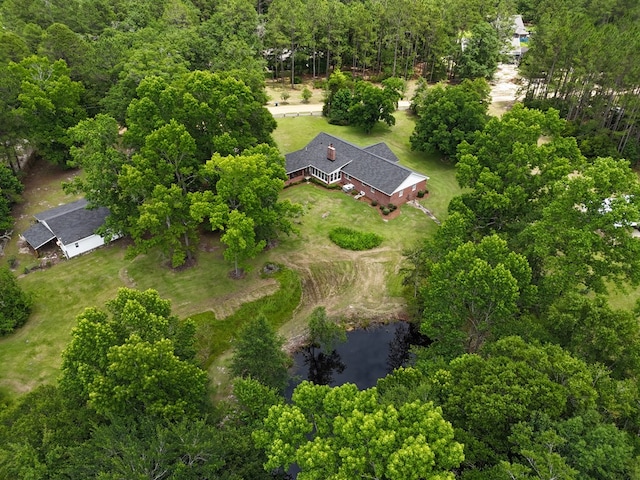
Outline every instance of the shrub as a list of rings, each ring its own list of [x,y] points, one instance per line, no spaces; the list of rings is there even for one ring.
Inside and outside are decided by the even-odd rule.
[[[385,216],[389,214],[390,212],[390,211],[387,207],[383,207],[382,210],[383,215],[385,215]]]
[[[305,104],[309,103],[309,100],[312,96],[313,95],[311,91],[306,87],[305,86],[301,93],[302,100]]]
[[[329,232],[329,236],[330,240],[341,248],[359,251],[371,249],[380,245],[382,241],[382,237],[374,233],[361,232],[345,227],[336,227]]]
[[[420,190],[417,192],[417,196],[420,198],[423,198],[425,194],[426,193],[422,190]]]
[[[284,104],[290,97],[290,94],[288,90],[283,90],[280,96]]]
[[[371,206],[375,207],[376,206],[378,205],[378,201],[376,200],[372,200],[371,202]]]
[[[391,203],[389,203],[386,208],[391,212],[395,211],[397,208],[397,206],[395,204]]]
[[[0,302],[0,335],[4,335],[12,332],[17,328],[22,326],[27,320],[31,312],[32,302],[31,296],[22,291],[13,273],[5,266],[0,269],[0,290],[2,293],[2,299]]]
[[[325,89],[327,83],[325,79],[316,79],[311,83],[313,83],[313,87],[316,89]]]

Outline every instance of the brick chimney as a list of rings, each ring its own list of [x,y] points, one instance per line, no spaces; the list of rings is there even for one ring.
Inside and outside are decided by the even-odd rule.
[[[336,150],[332,143],[328,146],[327,153],[327,159],[331,161],[335,161],[336,157]]]

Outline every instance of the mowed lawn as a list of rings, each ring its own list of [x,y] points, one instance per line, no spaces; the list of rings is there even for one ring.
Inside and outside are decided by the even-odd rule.
[[[313,254],[315,245],[328,243],[327,233],[332,226],[349,225],[365,231],[372,231],[383,235],[383,248],[393,250],[395,260],[388,265],[387,287],[394,296],[401,293],[400,279],[397,272],[402,250],[435,231],[436,225],[422,213],[410,207],[403,207],[400,217],[387,221],[375,209],[339,191],[329,191],[313,185],[301,185],[284,190],[282,197],[303,204],[306,214],[299,222],[300,236],[284,237],[277,247],[265,252],[253,261],[250,273],[243,280],[232,280],[227,276],[231,266],[222,259],[222,247],[216,234],[204,235],[197,255],[198,261],[195,267],[177,271],[168,268],[161,252],[155,252],[132,259],[125,258],[127,240],[120,240],[107,247],[48,268],[20,276],[19,281],[22,287],[34,296],[35,304],[34,311],[26,325],[10,336],[0,339],[0,389],[10,393],[24,393],[40,384],[54,382],[59,372],[61,353],[69,341],[76,318],[85,308],[93,306],[103,308],[105,302],[114,297],[118,288],[125,286],[141,289],[154,288],[164,297],[171,300],[174,313],[182,318],[209,311],[218,318],[226,317],[246,302],[273,294],[279,284],[272,278],[260,278],[260,268],[265,262],[299,252]],[[451,197],[459,192],[451,166],[434,157],[409,151],[409,136],[413,128],[413,120],[404,112],[397,112],[397,126],[390,128],[380,124],[369,136],[353,128],[330,126],[323,118],[311,117],[278,119],[278,128],[274,134],[283,154],[301,147],[322,130],[362,146],[385,141],[400,158],[401,163],[430,176],[429,187],[431,194],[421,202],[440,218],[446,217],[446,207]],[[24,193],[28,204],[17,224],[17,232],[23,231],[29,223],[31,214],[73,199],[61,193],[60,181],[68,179],[69,173],[53,172],[51,182]],[[36,265],[38,260],[17,250],[15,238],[8,248],[8,255],[16,256],[20,264],[15,274],[21,274],[25,266]]]
[[[438,155],[411,151],[409,139],[415,126],[415,118],[407,111],[399,111],[395,113],[396,124],[390,127],[380,122],[376,125],[370,134],[366,134],[359,128],[330,125],[324,117],[316,116],[305,116],[285,118],[277,118],[278,127],[273,135],[283,155],[302,148],[320,132],[325,132],[339,137],[358,146],[363,147],[384,141],[398,157],[402,165],[429,176],[428,187],[430,195],[420,202],[442,220],[446,218],[448,204],[453,196],[458,195],[461,191],[455,179],[454,167],[451,163],[443,161]]]

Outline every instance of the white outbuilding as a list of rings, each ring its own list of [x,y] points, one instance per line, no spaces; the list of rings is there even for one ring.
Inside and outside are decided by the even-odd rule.
[[[109,209],[102,207],[88,210],[86,198],[33,215],[38,222],[21,235],[35,251],[55,240],[57,244],[67,258],[71,258],[99,247],[106,243],[104,238],[96,233],[97,229],[104,225],[105,220],[109,214]],[[115,235],[112,239],[119,238]]]

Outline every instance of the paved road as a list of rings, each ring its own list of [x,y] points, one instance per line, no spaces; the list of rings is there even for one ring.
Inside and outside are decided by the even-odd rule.
[[[274,117],[289,117],[298,116],[321,115],[323,104],[319,103],[307,104],[298,104],[276,105],[272,103],[267,105],[267,109],[271,112]],[[410,105],[410,101],[399,101],[399,110],[404,110],[408,109]]]

